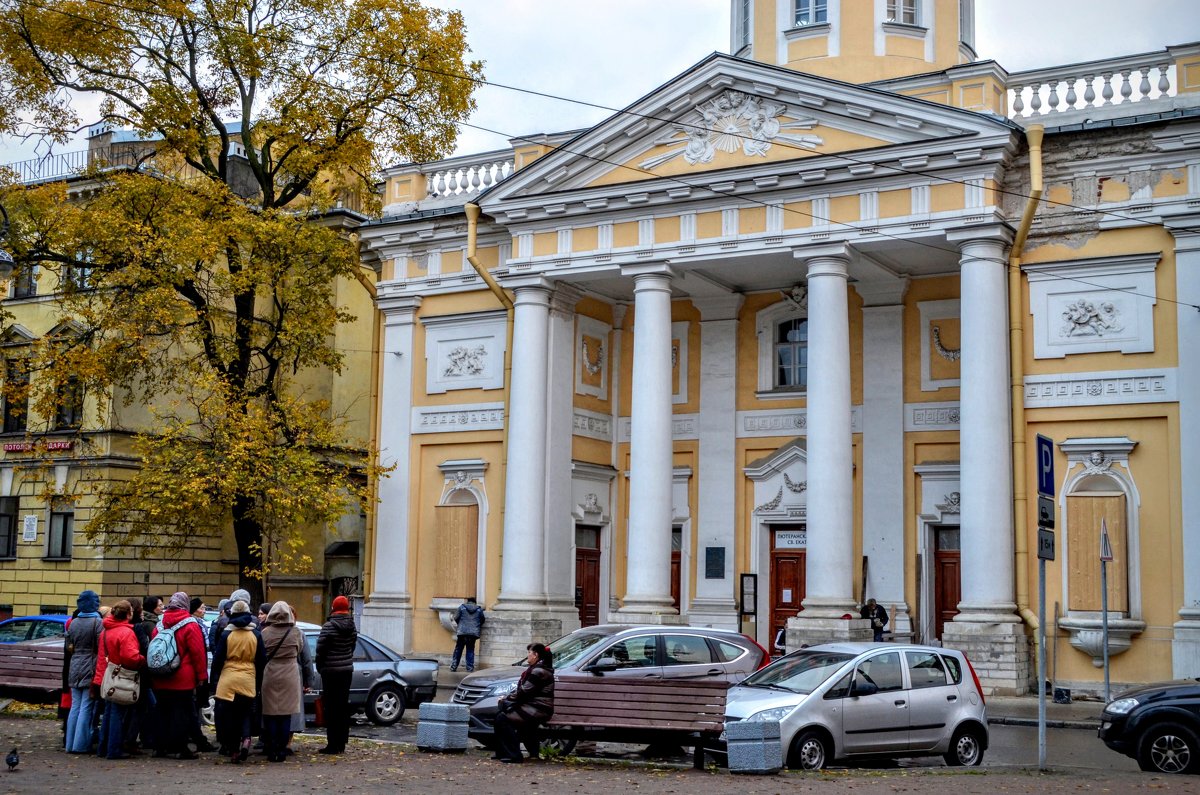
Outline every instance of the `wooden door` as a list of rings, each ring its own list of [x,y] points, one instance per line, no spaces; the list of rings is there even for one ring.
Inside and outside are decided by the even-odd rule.
[[[478,504],[437,506],[438,541],[435,560],[436,572],[432,581],[436,584],[434,595],[438,597],[462,599],[469,597],[478,598],[477,587],[477,564],[479,511]]]
[[[959,529],[955,527],[937,527],[933,529],[935,540],[934,571],[934,603],[935,637],[941,639],[946,621],[952,621],[958,612],[957,607],[961,599],[961,554],[959,546]]]
[[[1094,492],[1068,495],[1067,500],[1067,521],[1066,546],[1068,566],[1068,611],[1101,611],[1103,607],[1100,554],[1101,550],[1101,522],[1107,526],[1113,560],[1107,568],[1108,606],[1109,612],[1128,612],[1128,591],[1125,573],[1127,569],[1127,551],[1125,498],[1123,494]]]
[[[599,624],[600,564],[600,551],[596,549],[576,548],[575,599],[581,625],[585,627]]]
[[[671,593],[674,607],[679,612],[681,600],[681,563],[682,541],[682,526],[674,526],[672,530],[671,575]]]
[[[784,525],[772,529],[770,572],[770,636],[773,640],[779,631],[786,628],[787,620],[800,612],[805,594],[806,550],[794,545],[804,525]]]

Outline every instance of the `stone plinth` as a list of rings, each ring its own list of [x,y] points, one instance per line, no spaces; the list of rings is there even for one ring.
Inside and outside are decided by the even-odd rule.
[[[414,610],[410,599],[406,596],[373,594],[368,602],[364,605],[359,630],[398,652],[407,653],[412,652],[412,637],[414,618]]]
[[[858,618],[849,619],[837,618],[806,618],[801,615],[788,619],[785,637],[785,645],[788,652],[793,651],[803,646],[810,646],[834,642],[870,641],[874,635],[869,620]]]
[[[618,610],[610,612],[607,623],[632,626],[649,625],[684,625],[688,623],[685,617],[675,613],[663,613]]]
[[[944,646],[964,652],[970,660],[986,695],[1022,695],[1030,692],[1035,676],[1031,645],[1022,624],[1015,622],[989,623],[956,620],[945,624],[941,640]]]
[[[531,643],[549,643],[563,635],[562,615],[546,612],[494,610],[488,613],[477,652],[477,666],[481,663],[487,666],[504,666],[525,658],[527,654],[527,646]]]
[[[462,752],[466,750],[468,742],[469,709],[466,705],[427,702],[420,705],[416,745],[421,751]]]
[[[780,724],[776,721],[736,721],[726,724],[726,733],[729,767],[730,773],[755,774],[777,774],[782,766],[782,752],[780,730]]]

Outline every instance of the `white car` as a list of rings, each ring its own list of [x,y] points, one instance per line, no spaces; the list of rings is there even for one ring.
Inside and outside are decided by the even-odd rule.
[[[948,765],[980,765],[988,743],[986,708],[982,688],[968,659],[961,652],[942,648],[872,643],[836,643],[801,649],[771,663],[727,691],[726,725],[733,721],[779,721],[784,765],[794,769],[817,770],[836,760],[942,755]]]

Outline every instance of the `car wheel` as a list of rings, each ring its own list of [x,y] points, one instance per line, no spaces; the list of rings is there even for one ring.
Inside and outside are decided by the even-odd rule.
[[[1200,768],[1200,746],[1195,735],[1186,727],[1173,723],[1160,723],[1144,732],[1138,746],[1138,762],[1141,769],[1145,771],[1171,774],[1189,772]]]
[[[201,707],[199,712],[201,720],[204,726],[211,727],[215,726],[215,696],[210,695],[205,705]]]
[[[821,770],[826,766],[829,760],[829,749],[827,743],[820,733],[810,730],[804,732],[793,742],[788,761],[788,768],[795,770]]]
[[[390,683],[384,683],[375,688],[371,693],[366,704],[367,715],[371,721],[377,725],[384,726],[392,725],[401,719],[405,710],[405,700],[403,692],[397,685]]]
[[[981,764],[984,754],[984,740],[978,728],[966,728],[957,730],[952,740],[949,749],[944,756],[946,764],[952,766],[977,766]]]
[[[548,756],[554,756],[563,757],[571,755],[577,744],[577,739],[573,738],[543,738],[540,743],[540,750],[548,752]]]

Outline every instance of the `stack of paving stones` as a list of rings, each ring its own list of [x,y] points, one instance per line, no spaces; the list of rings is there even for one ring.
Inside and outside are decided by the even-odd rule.
[[[466,750],[468,742],[469,707],[459,704],[426,702],[420,705],[416,745],[421,751],[444,752],[462,752]]]
[[[782,754],[780,732],[780,723],[772,721],[734,721],[726,724],[726,733],[729,769],[731,773],[752,774],[775,774],[780,771],[782,764]]]

